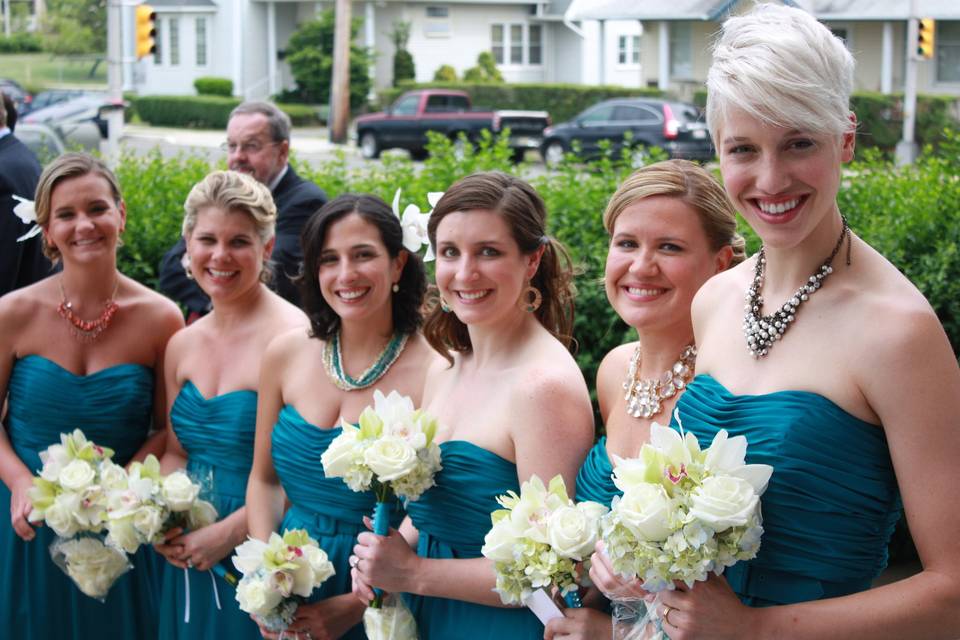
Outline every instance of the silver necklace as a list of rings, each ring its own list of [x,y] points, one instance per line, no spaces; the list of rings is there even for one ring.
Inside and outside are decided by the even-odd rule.
[[[641,346],[638,345],[630,362],[627,376],[623,384],[625,390],[626,410],[631,417],[649,419],[662,412],[662,402],[680,392],[693,377],[697,351],[695,346],[691,344],[684,348],[678,361],[658,378],[646,379],[639,379],[639,367],[641,356]]]
[[[833,271],[832,262],[842,246],[845,239],[849,239],[850,231],[846,218],[842,216],[842,228],[840,236],[832,252],[816,273],[809,278],[782,306],[769,315],[762,315],[761,310],[764,302],[761,292],[764,280],[765,264],[765,251],[763,245],[759,250],[756,261],[754,277],[745,294],[746,303],[742,329],[751,355],[756,359],[767,356],[774,343],[780,339],[795,320],[796,314],[801,305],[820,288],[823,282]],[[847,248],[846,264],[850,266],[852,239]]]

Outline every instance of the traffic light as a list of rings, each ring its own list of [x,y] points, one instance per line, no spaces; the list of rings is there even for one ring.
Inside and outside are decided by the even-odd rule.
[[[934,56],[934,41],[935,23],[934,19],[928,18],[918,20],[917,52],[918,59],[932,59]]]
[[[135,14],[135,43],[136,57],[139,60],[148,55],[154,54],[156,50],[155,40],[156,32],[155,25],[156,13],[150,5],[144,4],[136,5]]]

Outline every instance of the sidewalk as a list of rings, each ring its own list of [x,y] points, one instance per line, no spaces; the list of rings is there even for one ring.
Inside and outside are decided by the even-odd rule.
[[[148,141],[162,142],[170,146],[216,149],[227,139],[224,130],[166,128],[139,124],[126,124],[124,128],[123,141]],[[349,155],[358,155],[358,150],[355,145],[349,144],[340,145],[330,142],[328,130],[322,127],[312,128],[293,128],[290,147],[299,154],[321,154],[342,150]]]

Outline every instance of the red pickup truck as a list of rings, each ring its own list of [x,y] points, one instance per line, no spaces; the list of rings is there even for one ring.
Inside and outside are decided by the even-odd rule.
[[[386,111],[359,116],[355,121],[357,139],[363,158],[377,158],[382,150],[390,148],[403,148],[409,150],[413,158],[426,157],[427,131],[439,132],[449,137],[456,143],[463,132],[469,142],[476,142],[485,128],[495,134],[510,129],[509,145],[513,150],[515,160],[520,160],[527,149],[538,149],[543,140],[543,131],[550,123],[549,115],[544,111],[488,111],[472,110],[469,96],[466,92],[453,90],[427,89],[405,92]]]

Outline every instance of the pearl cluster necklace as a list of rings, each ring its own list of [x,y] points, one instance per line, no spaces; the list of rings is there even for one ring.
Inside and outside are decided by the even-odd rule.
[[[807,282],[798,289],[791,298],[771,314],[763,316],[761,312],[764,300],[760,293],[763,285],[766,260],[763,245],[759,250],[756,261],[754,277],[745,294],[746,301],[744,319],[742,327],[749,351],[754,358],[758,359],[767,355],[775,342],[779,340],[795,320],[798,309],[814,293],[820,288],[823,282],[833,271],[832,262],[842,246],[845,239],[849,239],[850,231],[846,218],[842,216],[842,228],[840,236],[832,252],[816,273],[808,278]],[[846,264],[850,264],[851,240],[847,250]]]
[[[661,412],[663,400],[672,397],[682,390],[693,377],[697,352],[695,346],[691,344],[684,348],[678,361],[658,378],[639,379],[639,367],[641,356],[641,346],[638,345],[630,362],[627,377],[622,385],[625,390],[626,410],[629,415],[635,418],[650,419]]]

